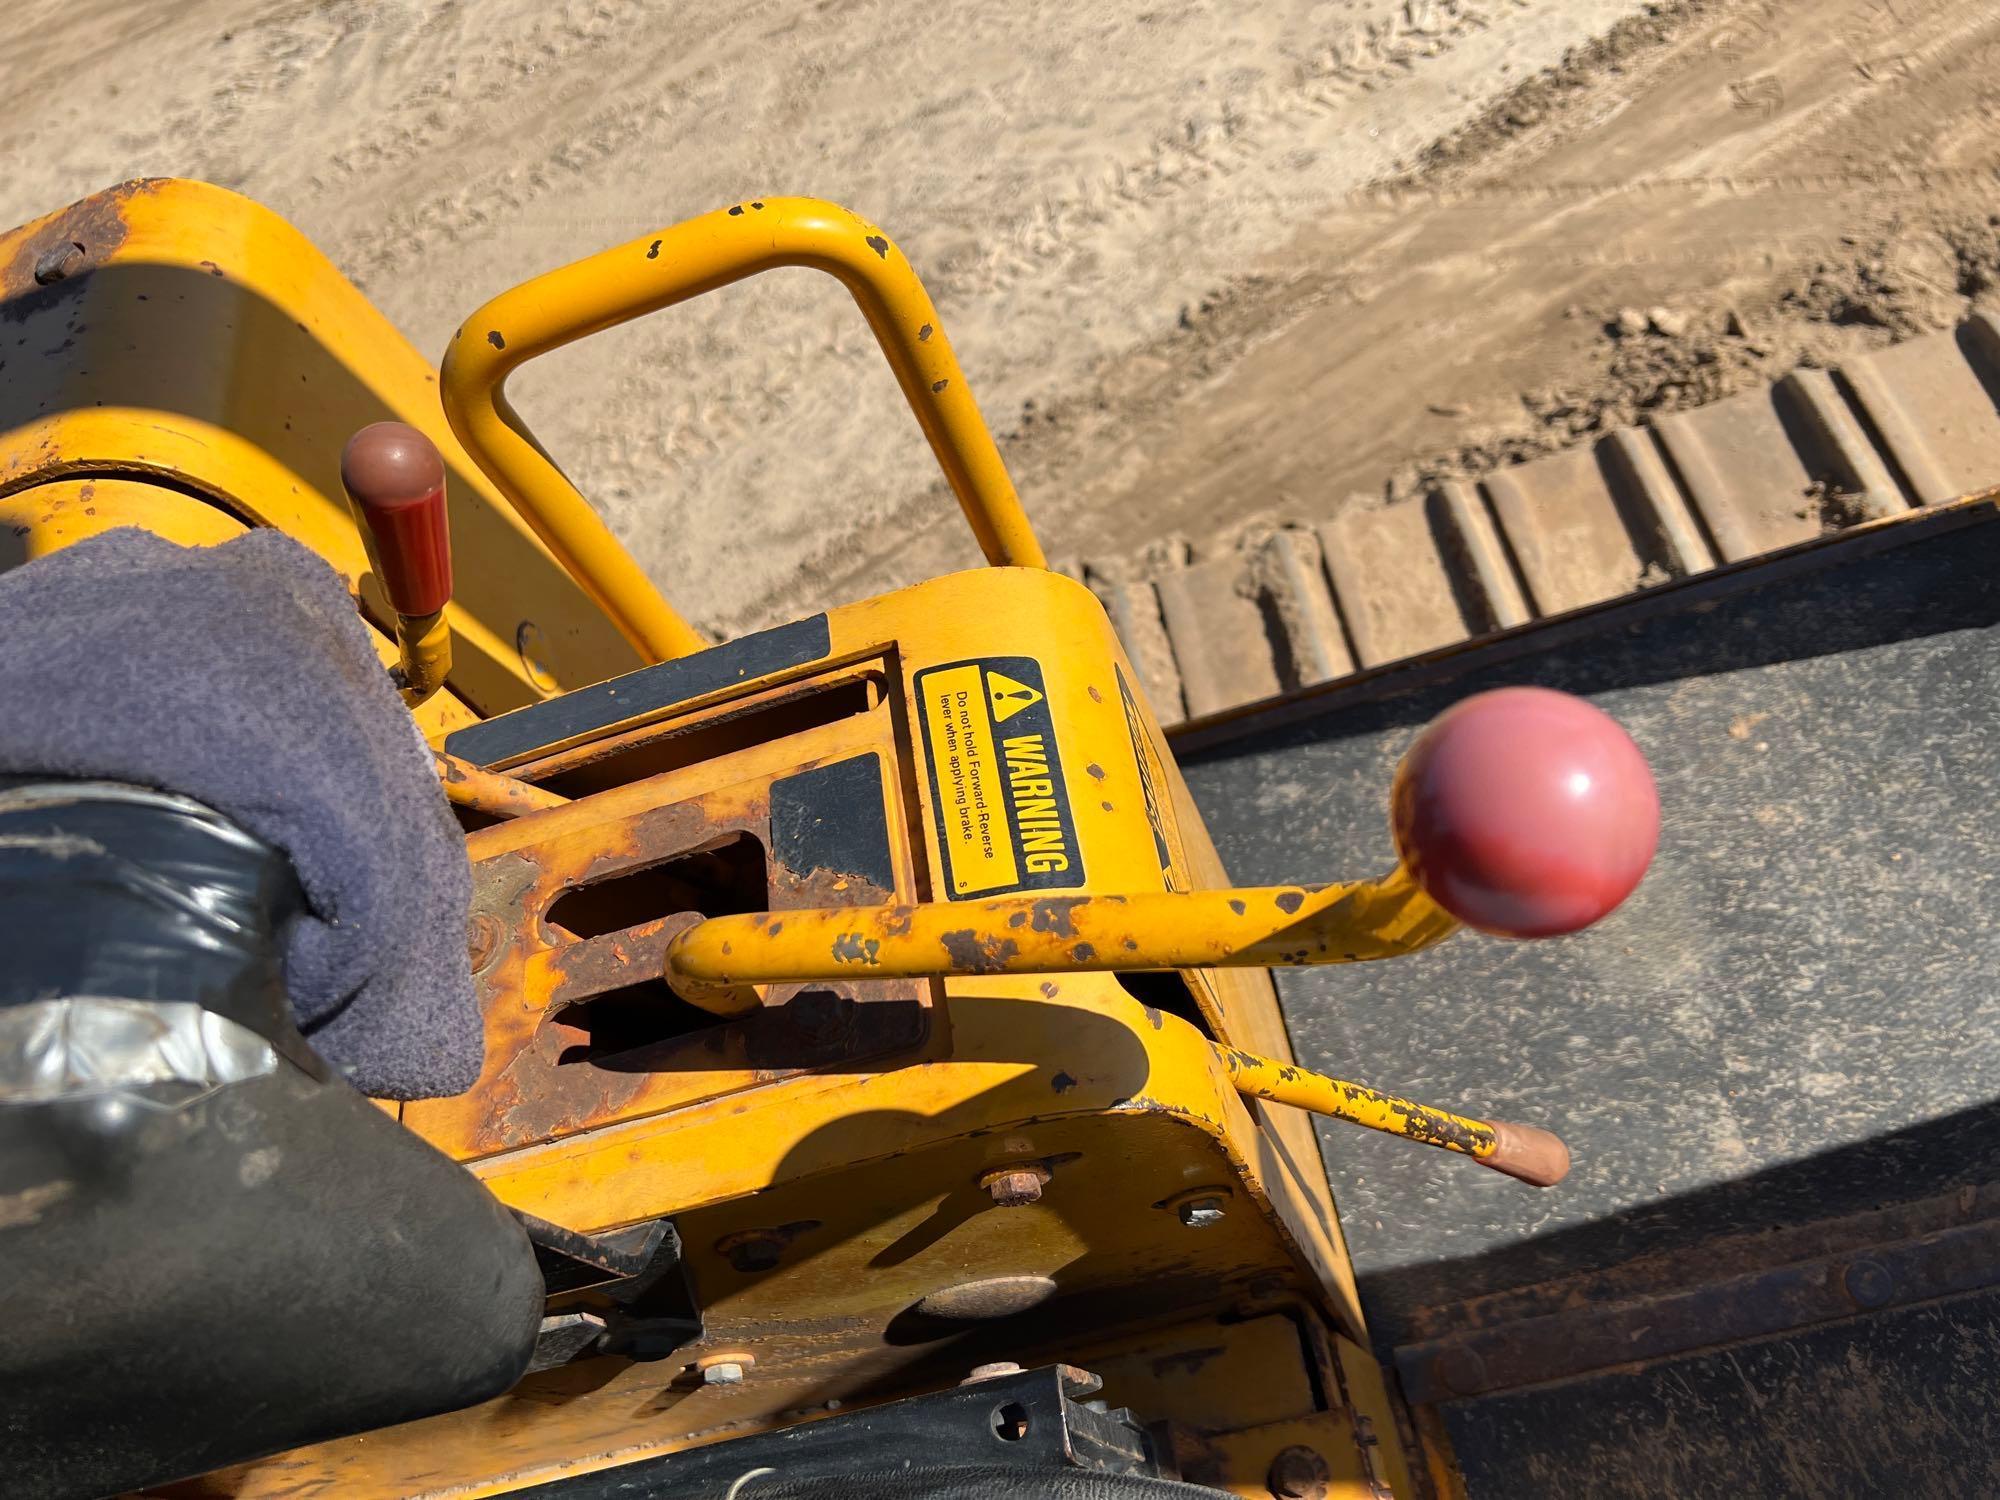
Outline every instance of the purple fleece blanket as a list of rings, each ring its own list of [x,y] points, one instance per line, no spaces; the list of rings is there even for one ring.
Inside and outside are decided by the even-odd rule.
[[[309,907],[288,936],[285,977],[296,1021],[317,1050],[365,1093],[399,1099],[452,1095],[472,1086],[482,1065],[482,1037],[465,950],[471,879],[461,834],[441,793],[428,750],[382,668],[342,581],[321,559],[278,532],[262,529],[214,548],[183,548],[136,529],[113,531],[0,575],[0,772],[117,779],[180,793],[212,807],[291,856]]]

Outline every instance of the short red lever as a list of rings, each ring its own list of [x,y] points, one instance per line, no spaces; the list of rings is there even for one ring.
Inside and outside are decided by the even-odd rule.
[[[450,548],[445,496],[445,465],[435,445],[414,426],[390,421],[371,424],[357,431],[342,451],[342,483],[363,527],[369,555],[394,610],[411,618],[436,613],[449,601],[452,588]]]
[[[1479,694],[1454,706],[1424,730],[1403,760],[1392,795],[1392,826],[1404,864],[1434,901],[1469,926],[1511,937],[1543,937],[1576,931],[1608,915],[1636,888],[1656,849],[1661,825],[1657,790],[1643,753],[1615,720],[1581,698],[1537,687],[1512,687]]]
[[[445,465],[434,443],[409,424],[390,421],[371,424],[357,431],[342,450],[341,481],[359,522],[372,566],[398,618],[396,632],[400,649],[399,688],[412,708],[437,691],[450,669],[450,637],[441,617],[452,591],[450,545],[445,496]]]

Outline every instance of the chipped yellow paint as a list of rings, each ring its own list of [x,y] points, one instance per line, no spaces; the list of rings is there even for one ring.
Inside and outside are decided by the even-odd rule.
[[[755,983],[983,974],[1161,970],[1190,967],[1318,965],[1381,959],[1414,953],[1451,935],[1459,926],[1400,869],[1382,880],[1323,886],[1007,897],[971,902],[793,911],[710,918],[680,935],[668,950],[667,977],[693,1003]]]
[[[567,486],[551,488],[499,388],[513,365],[565,340],[777,263],[816,265],[844,280],[861,304],[992,563],[829,612],[826,656],[720,687],[509,766],[517,785],[484,788],[521,816],[472,835],[475,861],[529,846],[553,830],[613,849],[669,803],[741,814],[745,786],[865,748],[881,757],[895,890],[868,898],[918,906],[946,895],[938,841],[944,817],[927,777],[915,675],[989,652],[1038,664],[1010,702],[1041,694],[1074,827],[1066,896],[1127,896],[1222,888],[1228,881],[1100,604],[1078,583],[1048,571],[928,300],[894,244],[846,211],[804,200],[754,200],[556,272],[475,314],[453,352],[454,423],[511,482],[496,486],[452,436],[426,364],[296,231],[244,199],[197,183],[133,183],[0,238],[0,284],[34,349],[0,376],[33,418],[0,433],[0,501],[62,500],[62,522],[31,525],[22,553],[83,534],[69,486],[93,480],[140,524],[197,543],[252,525],[279,527],[324,557],[360,596],[384,663],[396,660],[392,621],[338,487],[339,448],[358,425],[393,416],[423,429],[446,457],[459,591],[447,613],[456,655],[446,687],[418,712],[430,735],[696,645],[613,542],[579,524]],[[1288,1067],[1289,1045],[1266,972],[1182,965],[1201,1025],[1138,1004],[1108,972],[953,977],[921,986],[928,1029],[902,1050],[830,1066],[640,1073],[574,1064],[576,1096],[625,1102],[506,1134],[474,1094],[402,1108],[404,1125],[464,1162],[506,1202],[585,1232],[672,1215],[709,1323],[707,1341],[657,1363],[593,1360],[543,1373],[484,1406],[271,1458],[196,1482],[202,1495],[495,1493],[561,1473],[797,1420],[802,1407],[887,1398],[944,1382],[939,1346],[892,1337],[894,1321],[926,1293],[981,1275],[1046,1275],[1063,1294],[1064,1320],[1045,1335],[1009,1335],[1013,1358],[1096,1362],[1179,1422],[1215,1431],[1314,1419],[1301,1397],[1328,1384],[1290,1328],[1326,1324],[1366,1347],[1355,1284],[1309,1118],[1242,1092],[1223,1048],[1248,1049]],[[869,684],[865,712],[729,738],[771,701],[857,677]],[[689,759],[607,780],[597,749],[652,725],[699,749]],[[518,1032],[541,1027],[551,976],[503,955],[497,966]],[[994,1169],[1027,1161],[1050,1173],[1036,1204],[1001,1208],[979,1186]],[[685,1368],[725,1348],[757,1353],[756,1376],[734,1389],[691,1386]],[[775,1268],[738,1267],[726,1248],[777,1225],[787,1238]],[[28,272],[49,246],[86,245],[71,281],[39,289]],[[1171,1207],[1197,1188],[1226,1202],[1220,1224],[1189,1230]],[[1262,1449],[1252,1441],[1216,1477],[1230,1492],[1254,1495]],[[540,776],[584,778],[567,805],[522,789]],[[508,914],[534,932],[556,891]],[[515,511],[525,473],[534,524]]]

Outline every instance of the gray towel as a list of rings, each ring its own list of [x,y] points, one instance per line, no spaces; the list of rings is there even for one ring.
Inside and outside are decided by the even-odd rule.
[[[287,935],[286,980],[295,1019],[318,1051],[364,1093],[402,1099],[456,1094],[476,1082],[484,1049],[465,948],[471,877],[461,834],[445,803],[426,746],[390,683],[340,578],[319,558],[279,532],[262,529],[214,548],[182,548],[140,530],[113,531],[0,575],[0,772],[120,779],[187,795],[226,815],[291,857],[310,908]]]

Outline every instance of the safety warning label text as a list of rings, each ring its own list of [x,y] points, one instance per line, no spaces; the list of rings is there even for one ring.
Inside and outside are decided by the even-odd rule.
[[[941,855],[952,900],[1028,889],[1072,887],[1084,878],[1040,665],[1029,657],[979,659],[930,669],[918,674],[917,687]]]

